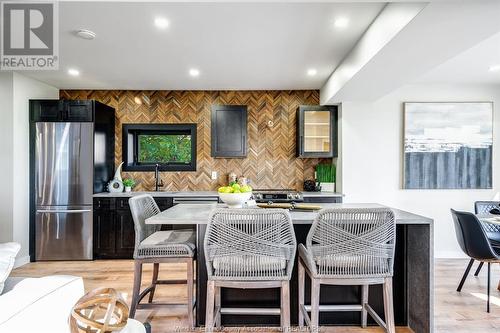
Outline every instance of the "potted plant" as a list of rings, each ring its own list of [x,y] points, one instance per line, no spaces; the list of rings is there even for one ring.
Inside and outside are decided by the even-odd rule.
[[[127,178],[122,181],[125,188],[125,192],[131,192],[132,188],[133,187],[134,187],[136,183],[135,180],[131,179],[132,178]]]
[[[336,166],[333,164],[318,164],[316,167],[316,178],[319,183],[321,187],[321,192],[335,192],[336,170]]]

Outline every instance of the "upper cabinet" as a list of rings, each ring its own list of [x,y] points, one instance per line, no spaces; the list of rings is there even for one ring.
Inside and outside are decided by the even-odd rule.
[[[92,122],[94,114],[94,105],[92,100],[30,100],[31,109],[32,115],[31,114],[32,121],[41,122]]]
[[[297,111],[297,156],[304,158],[324,158],[337,157],[338,151],[338,129],[337,127],[338,115],[336,106],[300,106]]]
[[[247,156],[247,106],[237,105],[212,105],[211,124],[211,153],[212,157],[238,158]]]

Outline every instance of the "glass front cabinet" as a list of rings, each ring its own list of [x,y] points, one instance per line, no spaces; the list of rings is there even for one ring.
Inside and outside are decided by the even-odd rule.
[[[338,115],[337,106],[300,106],[297,111],[297,156],[304,158],[324,158],[337,157],[338,149],[338,129],[337,125],[338,119]]]

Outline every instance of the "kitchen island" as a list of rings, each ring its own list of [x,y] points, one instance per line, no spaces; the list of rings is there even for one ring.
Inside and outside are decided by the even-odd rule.
[[[433,220],[422,216],[393,208],[397,225],[396,234],[396,252],[393,277],[395,320],[397,326],[407,326],[417,333],[433,331],[433,243]],[[207,204],[178,204],[145,221],[149,224],[187,225],[195,225],[197,232],[197,267],[196,292],[197,324],[201,326],[205,321],[206,286],[207,276],[203,248],[203,242],[206,228],[211,212],[217,208],[226,205],[215,203]],[[258,290],[223,289],[221,295],[223,307],[279,307],[279,290],[270,289]],[[357,286],[322,286],[321,298],[320,302],[324,304],[359,304],[361,288]],[[226,326],[235,326],[247,324],[258,325],[279,325],[279,316],[228,316],[222,315],[222,324]],[[320,314],[320,325],[360,325],[360,312],[326,312]],[[306,237],[316,212],[292,211],[291,215],[298,244],[305,243]],[[297,264],[295,264],[291,284],[291,322],[296,325],[298,311],[297,296],[298,292],[297,275]],[[370,291],[369,303],[379,314],[383,314],[382,286],[371,286]],[[361,204],[340,204],[319,204],[324,208],[367,208],[384,207],[373,203]],[[306,304],[310,298],[310,287],[306,278]]]

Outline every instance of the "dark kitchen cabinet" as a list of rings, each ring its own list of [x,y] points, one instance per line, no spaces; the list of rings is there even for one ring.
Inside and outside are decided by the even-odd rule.
[[[83,122],[88,122],[93,121],[93,107],[94,101],[90,100],[63,100],[63,116],[66,121]]]
[[[32,121],[53,122],[62,120],[62,101],[58,100],[30,100],[30,106]]]
[[[106,209],[97,209],[94,204],[93,221],[93,247],[94,259],[107,258],[113,258],[115,255],[115,242],[114,221],[115,219],[114,212]]]
[[[93,100],[30,100],[31,120],[35,122],[92,122],[94,119],[94,115],[96,108],[104,107],[104,105]]]
[[[122,209],[116,211],[115,218],[116,256],[122,258],[132,258],[135,244],[135,232],[133,219],[130,210],[120,210]]]
[[[336,106],[300,106],[297,111],[297,156],[303,158],[326,158],[337,157],[338,153],[338,111]]]
[[[247,106],[239,105],[212,105],[211,122],[211,153],[212,157],[227,157],[232,158],[247,157]]]
[[[128,201],[128,197],[95,197],[93,203],[93,226],[94,230],[93,235],[93,249],[94,259],[131,259],[133,255],[135,243],[135,235],[134,224]],[[159,197],[154,199],[162,211],[173,206],[172,198],[166,197]]]

